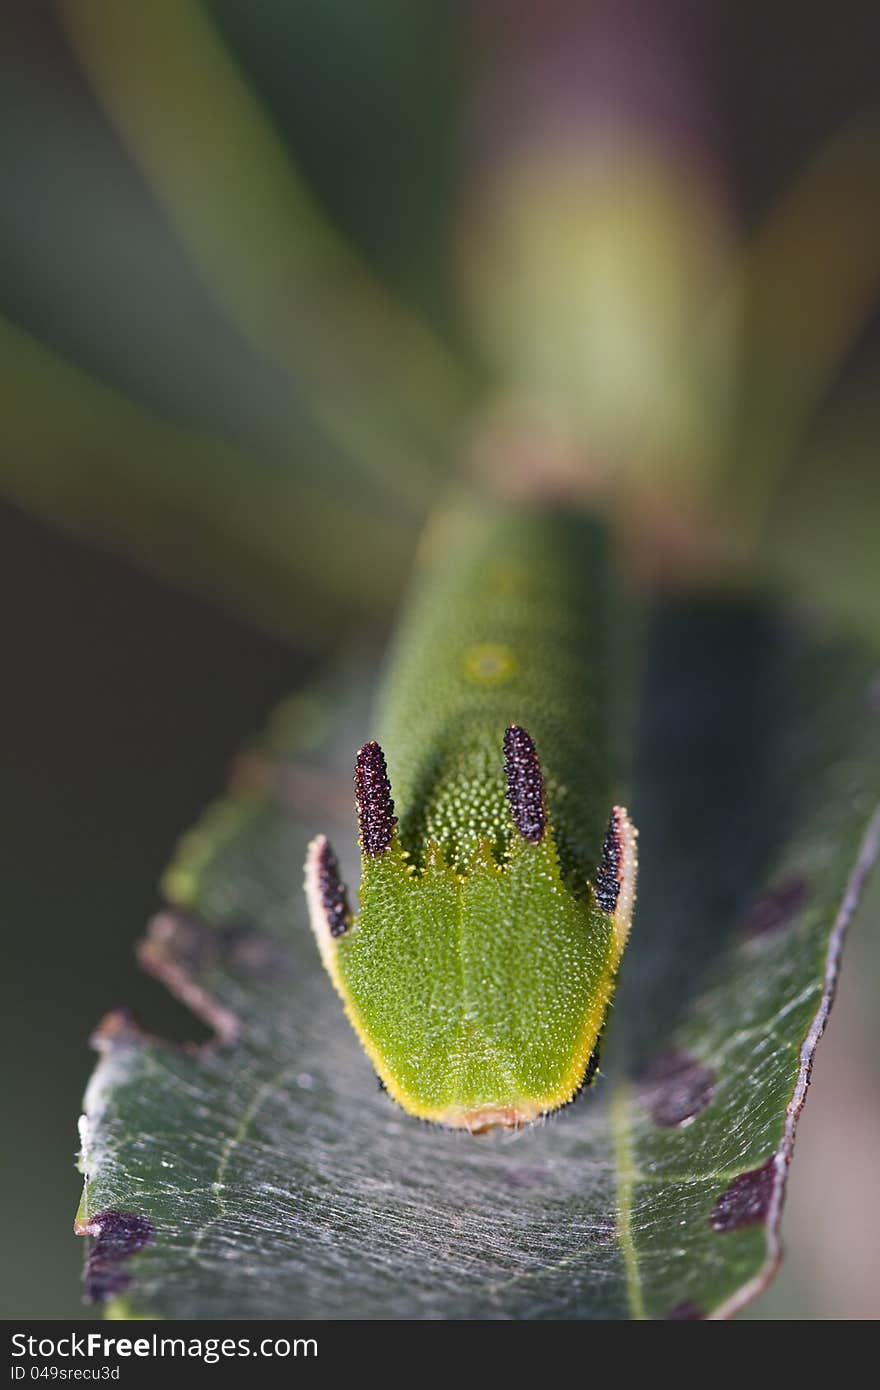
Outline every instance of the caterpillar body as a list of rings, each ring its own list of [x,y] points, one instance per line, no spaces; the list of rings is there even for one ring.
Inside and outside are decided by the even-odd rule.
[[[353,914],[332,847],[319,835],[309,847],[305,880],[311,920],[323,961],[381,1081],[393,1099],[417,1117],[473,1132],[524,1125],[570,1101],[591,1078],[635,901],[636,833],[624,807],[611,805],[615,697],[609,655],[613,628],[600,531],[574,516],[469,507],[447,517],[428,533],[413,594],[399,626],[379,703],[379,739],[366,743],[357,755],[354,779],[363,863],[358,912]]]

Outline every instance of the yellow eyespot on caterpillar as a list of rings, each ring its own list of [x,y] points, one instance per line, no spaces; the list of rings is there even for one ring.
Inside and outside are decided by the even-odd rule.
[[[501,684],[511,678],[516,672],[517,662],[514,652],[508,647],[495,643],[477,643],[467,648],[464,654],[464,669],[468,678],[476,684],[491,685]]]
[[[447,532],[443,555],[430,546],[431,567],[419,580],[399,632],[380,705],[381,743],[371,739],[357,753],[354,778],[362,869],[358,911],[352,913],[334,853],[323,835],[312,841],[306,862],[306,888],[311,920],[323,961],[385,1090],[411,1115],[473,1132],[522,1126],[565,1105],[594,1078],[602,1035],[633,913],[637,869],[636,832],[623,806],[609,807],[614,776],[609,753],[617,693],[609,655],[613,646],[600,532],[585,521],[526,513],[469,512]],[[467,663],[474,650],[518,653],[504,681],[473,681]],[[516,586],[499,586],[493,578],[506,571],[518,574]]]

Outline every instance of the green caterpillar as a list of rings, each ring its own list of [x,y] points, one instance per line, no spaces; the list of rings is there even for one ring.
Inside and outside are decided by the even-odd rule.
[[[615,695],[609,680],[612,626],[600,532],[590,523],[570,516],[469,508],[434,526],[423,546],[421,573],[396,639],[380,702],[381,744],[371,740],[357,754],[355,783],[363,863],[359,913],[352,914],[334,853],[323,835],[309,846],[305,880],[311,919],[323,960],[350,1019],[389,1094],[414,1116],[474,1132],[523,1125],[567,1103],[591,1078],[635,899],[636,833],[624,808],[610,806]]]

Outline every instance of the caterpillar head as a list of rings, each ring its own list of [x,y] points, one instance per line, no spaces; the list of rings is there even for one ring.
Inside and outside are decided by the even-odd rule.
[[[474,1132],[523,1125],[571,1101],[589,1077],[634,908],[637,835],[624,808],[613,808],[593,879],[576,885],[561,869],[537,748],[527,731],[511,724],[497,744],[498,790],[503,798],[505,825],[483,824],[472,814],[457,838],[405,844],[398,825],[384,754],[375,741],[358,752],[354,777],[362,859],[359,911],[353,913],[332,847],[323,835],[316,838],[307,851],[306,886],[311,922],[323,960],[358,1035],[388,1093],[413,1116]]]

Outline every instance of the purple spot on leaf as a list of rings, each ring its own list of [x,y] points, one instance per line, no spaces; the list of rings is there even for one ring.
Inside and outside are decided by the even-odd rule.
[[[667,1128],[685,1126],[708,1106],[714,1094],[716,1079],[714,1071],[687,1052],[670,1050],[660,1054],[640,1077],[642,1101],[648,1106],[655,1124]]]
[[[742,923],[743,933],[749,937],[756,937],[779,930],[788,925],[806,904],[809,896],[809,885],[804,877],[793,877],[782,882],[757,898],[748,909]]]
[[[131,1256],[152,1243],[155,1233],[153,1224],[145,1215],[123,1210],[109,1209],[92,1216],[85,1229],[88,1234],[94,1235],[95,1243],[87,1261],[84,1277],[84,1290],[87,1301],[95,1303],[103,1302],[128,1288],[133,1281],[133,1276],[124,1268],[124,1264]]]
[[[538,1165],[516,1165],[503,1172],[502,1176],[507,1186],[515,1190],[523,1190],[542,1191],[546,1190],[551,1179],[552,1170]]]
[[[673,1306],[666,1314],[666,1320],[702,1320],[705,1316],[704,1310],[691,1300],[685,1300]]]
[[[716,1201],[709,1217],[709,1224],[717,1233],[726,1233],[762,1223],[767,1219],[775,1182],[775,1154],[771,1156],[761,1167],[747,1171],[734,1178]]]
[[[236,924],[232,924],[219,929],[220,949],[223,957],[232,971],[245,973],[252,978],[276,980],[281,973],[286,973],[290,967],[290,959],[282,943],[264,932]]]
[[[613,1246],[617,1238],[617,1228],[614,1222],[600,1221],[593,1225],[585,1228],[583,1232],[584,1237],[589,1243],[604,1247]]]

